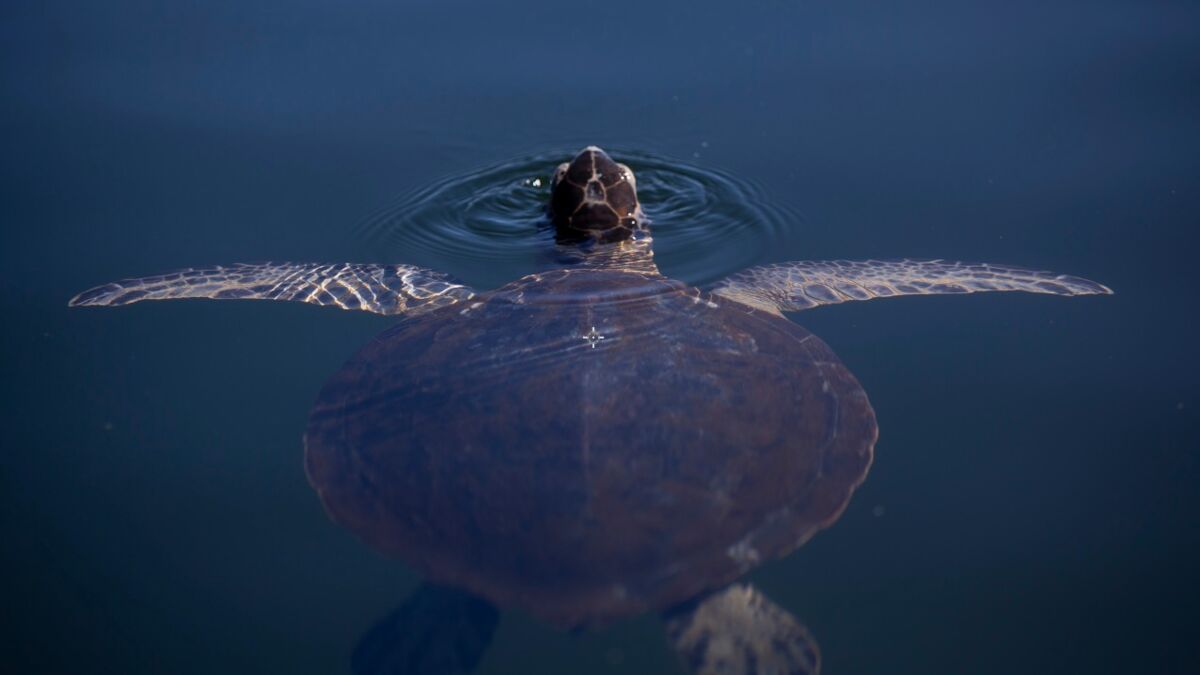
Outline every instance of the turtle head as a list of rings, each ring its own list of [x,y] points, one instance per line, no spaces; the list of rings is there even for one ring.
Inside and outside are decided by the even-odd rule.
[[[629,239],[634,232],[643,228],[643,218],[636,192],[636,183],[633,173],[627,166],[615,162],[599,147],[589,146],[578,153],[572,160],[557,167],[553,181],[549,212],[560,239],[571,241],[583,241],[614,242]]]

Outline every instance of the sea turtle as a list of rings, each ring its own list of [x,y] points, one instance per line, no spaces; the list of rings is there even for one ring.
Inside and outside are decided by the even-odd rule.
[[[430,581],[396,613],[370,631],[355,654],[359,672],[467,672],[490,639],[499,607],[518,607],[561,627],[587,627],[646,611],[663,612],[669,638],[692,673],[817,673],[820,659],[816,644],[798,620],[738,578],[758,564],[784,556],[837,519],[870,467],[878,426],[863,388],[825,343],[781,313],[855,300],[907,295],[1009,290],[1062,295],[1107,294],[1110,289],[1086,279],[1010,267],[934,260],[793,262],[750,268],[703,290],[663,277],[654,263],[633,172],[593,145],[556,169],[548,212],[562,247],[575,255],[559,269],[528,275],[492,291],[478,292],[438,272],[407,265],[266,263],[197,269],[117,282],[80,293],[69,305],[123,305],[142,300],[193,298],[292,300],[404,317],[362,349],[325,384],[312,410],[305,437],[307,475],[332,517],[374,547],[407,561]]]

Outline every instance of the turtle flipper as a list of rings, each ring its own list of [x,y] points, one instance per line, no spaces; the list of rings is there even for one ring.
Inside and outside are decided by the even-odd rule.
[[[471,288],[453,282],[449,276],[430,270],[409,265],[285,263],[262,263],[182,270],[162,275],[123,280],[87,290],[71,299],[68,306],[117,306],[140,301],[188,298],[281,300],[301,302],[385,314],[416,313],[463,301],[475,296]]]
[[[665,614],[668,637],[690,672],[696,675],[817,675],[820,670],[820,654],[817,644],[808,631],[793,615],[765,598],[759,590],[747,584],[734,584],[720,591],[689,602]]]
[[[371,627],[359,642],[354,651],[351,664],[354,675],[466,675],[474,670],[491,640],[499,618],[498,610],[484,599],[456,590],[425,583],[398,608]]]
[[[800,261],[753,267],[726,278],[712,290],[715,294],[768,311],[796,311],[829,304],[894,296],[969,293],[988,291],[1018,291],[1068,296],[1113,293],[1107,286],[1082,278],[1000,265],[950,262],[940,260],[862,261]]]

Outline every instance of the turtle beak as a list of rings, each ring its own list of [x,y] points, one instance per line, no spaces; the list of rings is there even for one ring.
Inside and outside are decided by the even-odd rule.
[[[604,168],[616,165],[606,152],[597,146],[591,145],[578,152],[568,165],[567,174],[577,184],[584,185],[598,173],[602,172]]]

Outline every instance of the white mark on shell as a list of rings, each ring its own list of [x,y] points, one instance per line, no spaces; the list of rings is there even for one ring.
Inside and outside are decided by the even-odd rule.
[[[603,335],[598,332],[595,326],[592,326],[589,332],[581,336],[584,340],[588,342],[593,349],[595,348],[598,342],[605,339],[606,336]]]
[[[758,563],[760,559],[758,551],[749,544],[748,537],[742,539],[727,549],[727,555],[743,570],[748,569]]]

